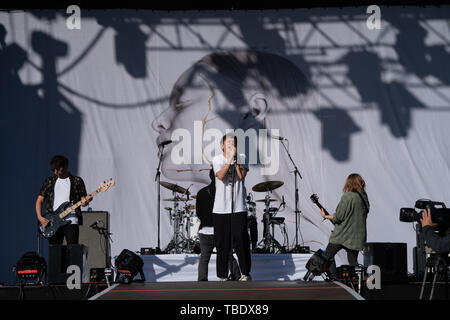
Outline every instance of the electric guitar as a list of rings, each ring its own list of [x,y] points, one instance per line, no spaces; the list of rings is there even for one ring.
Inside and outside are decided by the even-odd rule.
[[[315,204],[321,209],[323,209],[326,215],[330,215],[326,209],[322,206],[318,200],[319,198],[316,194],[312,194],[310,197],[310,198],[314,204]],[[329,221],[332,222],[334,224],[332,220]]]
[[[49,238],[54,235],[59,228],[66,225],[72,223],[68,220],[64,220],[64,218],[76,209],[82,205],[83,200],[80,201],[72,205],[68,201],[61,204],[55,211],[44,216],[44,218],[48,219],[49,221],[46,227],[40,226],[41,233],[44,237]],[[115,185],[114,180],[110,179],[109,181],[105,182],[89,195],[93,197],[100,192],[108,190],[110,187]]]

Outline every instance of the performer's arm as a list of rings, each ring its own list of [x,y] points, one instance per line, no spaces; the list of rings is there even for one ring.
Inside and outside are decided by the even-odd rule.
[[[328,215],[326,214],[324,209],[323,208],[319,209],[321,210],[321,214],[324,219],[332,220],[330,221],[333,222],[334,215]]]
[[[42,225],[44,227],[48,224],[49,220],[43,217],[41,213],[44,200],[44,197],[41,195],[39,195],[36,201],[35,209],[36,211],[37,217],[39,221]]]
[[[225,165],[216,173],[216,177],[222,181],[223,181],[226,176],[230,166],[231,166],[231,162],[230,159],[227,159],[227,161]]]
[[[236,167],[236,171],[238,176],[240,180],[243,180],[244,179],[246,175],[248,170],[245,168],[243,164],[238,164]]]

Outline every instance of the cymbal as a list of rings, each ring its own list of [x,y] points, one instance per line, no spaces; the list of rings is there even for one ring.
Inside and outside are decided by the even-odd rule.
[[[268,182],[264,182],[254,185],[256,186],[253,186],[252,190],[256,192],[265,192],[274,190],[280,187],[285,183],[281,181],[266,181]]]
[[[266,199],[261,199],[259,200],[255,200],[255,202],[266,202]],[[277,199],[269,199],[269,202],[279,201]]]
[[[186,201],[190,201],[193,199],[189,199],[189,200],[185,198],[176,197],[174,198],[163,199],[163,201],[180,201],[184,202]]]
[[[178,184],[174,184],[167,182],[161,181],[160,184],[161,185],[168,189],[173,191],[176,192],[184,194],[190,195],[189,191],[186,189],[182,187],[177,185]]]

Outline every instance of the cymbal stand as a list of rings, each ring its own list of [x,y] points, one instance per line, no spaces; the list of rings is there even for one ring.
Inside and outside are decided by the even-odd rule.
[[[183,217],[182,211],[178,209],[178,200],[176,200],[177,196],[176,197],[176,192],[173,192],[173,193],[175,199],[174,203],[173,214],[171,214],[171,218],[174,222],[173,226],[174,230],[174,233],[172,239],[169,243],[165,251],[170,254],[172,250],[173,252],[171,253],[181,253],[180,248],[180,237],[182,237],[183,219],[182,221]]]
[[[186,226],[185,225],[186,235],[182,234],[182,247],[186,253],[192,253],[194,248],[195,242],[191,237],[191,224],[192,213],[186,200],[184,208],[184,215]]]
[[[272,235],[270,231],[271,220],[278,210],[277,208],[270,207],[270,192],[272,191],[267,191],[265,198],[265,207],[263,217],[263,222],[264,226],[263,233],[263,238],[259,243],[264,243],[263,252],[275,253],[275,246],[279,250],[283,249],[278,241],[274,237],[274,229],[272,223]]]

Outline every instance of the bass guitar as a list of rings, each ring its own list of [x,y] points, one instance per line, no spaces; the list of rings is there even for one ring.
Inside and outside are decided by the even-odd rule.
[[[312,194],[310,197],[311,201],[315,204],[321,209],[323,209],[326,215],[330,215],[326,209],[321,205],[319,201],[319,197],[315,194]],[[330,220],[333,224],[334,224],[332,220]]]
[[[83,200],[80,201],[72,205],[68,201],[61,204],[55,211],[44,216],[49,222],[44,228],[41,224],[40,229],[41,233],[44,237],[49,238],[54,235],[59,228],[66,225],[72,223],[68,220],[63,219],[72,212],[83,204]],[[100,192],[105,191],[115,184],[114,180],[110,179],[109,181],[105,182],[101,185],[94,191],[89,195],[93,197]]]

